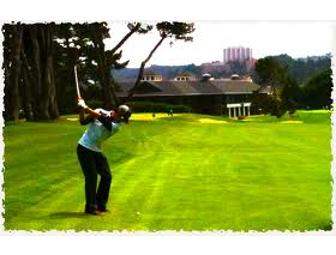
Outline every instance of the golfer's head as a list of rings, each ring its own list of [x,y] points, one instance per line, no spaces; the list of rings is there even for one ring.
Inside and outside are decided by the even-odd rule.
[[[118,114],[123,122],[128,123],[129,121],[130,116],[131,118],[131,112],[130,108],[126,105],[122,105],[118,106],[117,110]]]

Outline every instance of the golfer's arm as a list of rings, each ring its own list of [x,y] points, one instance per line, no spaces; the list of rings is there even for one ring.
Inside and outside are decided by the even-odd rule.
[[[91,118],[91,121],[94,117],[94,119],[98,119],[103,125],[104,127],[110,131],[112,130],[112,123],[104,116],[88,107],[89,108],[84,109],[84,111],[90,115],[86,118]]]
[[[98,117],[98,119],[103,125],[107,130],[111,132],[112,130],[112,124],[110,120],[105,117],[106,116],[100,115],[102,116]]]
[[[94,118],[97,119],[102,115],[100,113],[95,111],[88,107],[89,108],[86,108],[84,109],[85,113],[90,114],[88,115]]]
[[[91,122],[94,118],[92,115],[85,116],[86,109],[84,109],[82,108],[79,113],[79,120],[81,125],[85,125]]]

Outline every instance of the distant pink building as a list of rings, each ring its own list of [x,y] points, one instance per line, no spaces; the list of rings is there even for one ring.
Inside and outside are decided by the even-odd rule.
[[[252,50],[251,48],[237,47],[231,47],[224,49],[223,62],[225,64],[229,62],[235,61],[244,62],[248,61],[252,61],[253,57],[252,56]]]

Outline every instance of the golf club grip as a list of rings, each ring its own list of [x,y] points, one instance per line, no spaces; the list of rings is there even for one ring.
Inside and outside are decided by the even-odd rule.
[[[81,98],[79,86],[77,72],[77,68],[75,64],[74,69],[75,81],[76,85],[76,89],[78,98]]]

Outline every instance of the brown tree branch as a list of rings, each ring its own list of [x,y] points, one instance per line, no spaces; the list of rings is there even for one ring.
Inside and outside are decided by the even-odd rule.
[[[137,32],[141,25],[141,23],[137,23],[136,26],[132,27],[134,28],[130,30],[131,31],[127,33],[120,41],[111,51],[112,55],[113,54],[129,39],[135,32]]]
[[[135,92],[135,91],[140,84],[141,80],[143,76],[144,70],[146,64],[151,58],[155,52],[162,43],[167,37],[166,35],[162,35],[161,39],[160,40],[151,51],[145,60],[141,62],[141,63],[138,75],[135,83],[131,90],[129,92],[127,97],[125,101],[129,101],[132,97]]]

